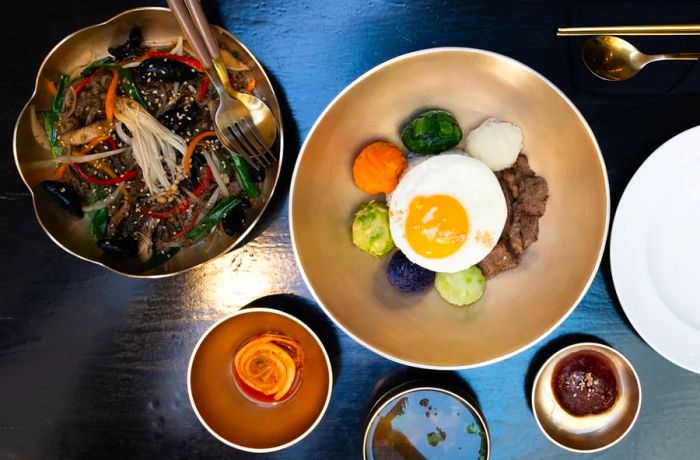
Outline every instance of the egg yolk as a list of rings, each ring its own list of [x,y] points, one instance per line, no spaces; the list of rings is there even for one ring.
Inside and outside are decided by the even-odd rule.
[[[417,196],[410,202],[405,224],[406,239],[410,246],[417,254],[429,258],[444,258],[457,252],[467,239],[469,228],[469,221],[467,212],[459,201],[448,195],[433,195],[429,196]]]

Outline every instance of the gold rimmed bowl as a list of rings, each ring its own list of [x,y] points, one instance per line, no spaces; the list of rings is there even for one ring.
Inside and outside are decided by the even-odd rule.
[[[489,364],[518,353],[545,337],[571,313],[589,287],[600,263],[607,232],[609,217],[608,183],[604,161],[593,134],[581,114],[561,91],[539,74],[513,59],[486,51],[462,48],[436,48],[401,56],[372,69],[344,89],[321,114],[306,139],[296,165],[290,197],[290,225],[296,257],[305,280],[316,300],[341,328],[361,344],[386,357],[408,365],[441,369],[466,368]],[[453,113],[465,133],[493,115],[522,127],[525,149],[533,169],[548,181],[550,192],[546,213],[540,221],[539,240],[527,249],[519,266],[488,281],[485,294],[477,303],[464,308],[449,305],[432,289],[425,294],[407,296],[396,291],[386,280],[385,272],[388,258],[376,259],[353,246],[351,239],[352,218],[359,203],[375,198],[360,191],[353,182],[352,165],[359,150],[373,140],[384,139],[401,146],[400,130],[420,109],[440,107]]]
[[[14,153],[16,165],[21,177],[31,193],[36,216],[41,226],[55,243],[68,252],[80,258],[100,265],[127,276],[146,278],[162,277],[177,274],[205,263],[231,250],[247,236],[259,220],[273,194],[280,173],[283,147],[283,135],[279,105],[270,81],[262,67],[253,54],[235,37],[220,27],[213,28],[222,46],[239,54],[242,61],[248,63],[251,68],[250,75],[256,79],[256,93],[271,109],[278,123],[278,137],[272,148],[278,161],[267,168],[265,181],[259,198],[255,200],[247,217],[247,227],[240,235],[233,237],[218,235],[209,239],[205,242],[183,250],[163,264],[146,268],[138,260],[109,258],[96,246],[94,238],[90,235],[88,218],[77,220],[71,219],[39,188],[42,181],[52,179],[55,166],[45,160],[50,159],[50,153],[40,147],[32,135],[30,106],[34,106],[37,110],[50,106],[52,98],[45,83],[46,78],[55,80],[60,73],[72,75],[97,58],[106,56],[108,47],[125,41],[130,30],[136,26],[141,27],[146,45],[160,48],[174,45],[181,33],[178,24],[168,8],[149,7],[128,10],[103,23],[80,30],[68,36],[53,48],[41,65],[36,80],[34,92],[17,119],[14,136]]]
[[[191,405],[199,421],[217,439],[227,445],[241,450],[258,453],[271,452],[289,447],[306,437],[320,422],[330,402],[333,380],[332,369],[328,355],[318,336],[306,325],[298,319],[284,312],[267,308],[245,308],[213,324],[202,336],[195,347],[190,360],[188,371],[188,391]],[[299,385],[293,396],[279,404],[273,405],[260,404],[252,400],[241,391],[232,373],[232,365],[236,351],[252,337],[270,331],[281,333],[295,341],[301,346],[305,357]]]

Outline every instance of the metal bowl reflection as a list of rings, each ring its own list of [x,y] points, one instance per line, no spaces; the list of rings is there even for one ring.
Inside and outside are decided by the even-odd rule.
[[[476,405],[463,396],[459,388],[453,385],[432,386],[429,382],[420,380],[397,385],[379,398],[370,411],[366,424],[363,440],[363,459],[368,460],[388,458],[474,458],[489,460],[491,451],[491,443],[490,432],[482,414]]]
[[[621,440],[632,428],[638,416],[641,406],[641,387],[639,379],[632,365],[622,354],[607,346],[595,343],[580,343],[562,349],[549,358],[535,377],[532,394],[532,409],[538,425],[545,435],[554,443],[565,449],[577,452],[596,452],[610,447]],[[617,381],[618,393],[617,401],[609,410],[598,415],[579,417],[571,415],[561,408],[553,392],[552,379],[554,371],[560,362],[573,354],[582,351],[595,352],[603,355],[611,364]]]
[[[265,181],[260,198],[255,202],[249,215],[246,230],[237,237],[218,236],[206,242],[182,251],[165,263],[145,271],[142,265],[136,260],[113,258],[107,257],[96,245],[94,239],[90,236],[88,219],[72,220],[47,197],[46,193],[40,193],[39,184],[44,180],[52,178],[54,166],[46,162],[50,155],[38,145],[32,134],[30,119],[30,105],[39,108],[48,107],[52,98],[45,84],[40,83],[46,78],[56,78],[59,73],[71,75],[97,57],[107,55],[107,48],[113,44],[123,42],[131,29],[138,24],[142,29],[147,45],[163,47],[174,44],[181,32],[170,10],[164,8],[148,7],[128,10],[103,23],[80,30],[70,35],[57,44],[44,60],[37,75],[34,92],[18,118],[14,134],[14,153],[16,166],[25,184],[31,192],[36,216],[41,226],[55,243],[68,252],[80,258],[106,267],[124,275],[143,278],[153,278],[173,275],[195,267],[222,255],[239,244],[257,223],[270,200],[279,177],[283,147],[283,135],[279,106],[271,84],[260,64],[248,49],[232,35],[223,29],[214,27],[218,40],[226,47],[239,53],[244,61],[253,63],[251,74],[257,81],[256,93],[268,104],[278,122],[278,135],[273,150],[279,160],[267,169]]]
[[[569,315],[588,289],[598,268],[606,238],[609,216],[608,184],[604,162],[592,132],[572,103],[552,84],[525,65],[504,56],[480,50],[457,48],[438,48],[407,54],[380,65],[353,82],[330,104],[310,131],[297,161],[290,198],[290,227],[297,261],[306,282],[317,301],[345,332],[373,351],[404,364],[428,368],[465,368],[488,364],[516,354],[545,337]],[[549,182],[550,194],[546,212],[540,223],[539,240],[525,252],[521,265],[489,281],[483,298],[467,308],[451,307],[434,290],[419,296],[405,296],[393,289],[384,276],[387,260],[374,259],[356,248],[351,241],[352,217],[359,203],[373,198],[356,189],[352,176],[352,164],[361,147],[380,138],[401,145],[399,131],[413,113],[428,107],[439,107],[453,112],[464,131],[471,130],[488,117],[497,116],[521,126],[524,134],[524,149],[534,170]]]

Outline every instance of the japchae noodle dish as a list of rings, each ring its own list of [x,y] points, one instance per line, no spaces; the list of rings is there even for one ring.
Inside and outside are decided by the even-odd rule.
[[[165,260],[181,249],[199,243],[215,231],[235,236],[245,230],[247,209],[260,194],[260,185],[264,180],[264,171],[255,170],[242,158],[225,149],[215,135],[212,117],[218,103],[201,63],[195,58],[182,38],[167,49],[156,49],[145,46],[140,28],[133,28],[126,43],[109,48],[109,56],[90,63],[74,76],[60,75],[57,80],[43,81],[53,96],[53,104],[45,111],[31,110],[33,130],[37,141],[50,152],[56,167],[53,178],[42,183],[43,190],[70,214],[77,218],[89,218],[91,231],[99,248],[115,257],[137,257],[143,263],[153,263],[157,256]],[[221,49],[233,85],[238,91],[253,93],[256,81],[248,75],[249,67],[230,51]]]

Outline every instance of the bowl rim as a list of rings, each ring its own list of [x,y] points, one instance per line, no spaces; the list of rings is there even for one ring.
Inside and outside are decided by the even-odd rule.
[[[379,397],[370,410],[365,423],[362,446],[362,455],[364,460],[367,460],[368,436],[373,421],[381,410],[390,403],[407,394],[418,391],[437,391],[448,395],[458,400],[465,405],[480,422],[486,435],[487,447],[487,452],[485,460],[489,460],[491,455],[491,435],[484,416],[478,406],[467,398],[459,394],[456,390],[428,384],[420,381],[415,382],[409,381],[392,388]]]
[[[38,212],[34,192],[25,178],[20,165],[17,141],[18,130],[21,120],[37,95],[40,83],[40,76],[50,57],[69,40],[76,35],[88,30],[101,28],[126,15],[149,11],[155,11],[172,12],[168,7],[138,7],[125,10],[104,21],[78,29],[63,38],[47,53],[36,72],[35,83],[33,91],[17,117],[12,136],[12,144],[15,167],[22,181],[30,194],[35,217],[39,225],[47,236],[61,249],[77,258],[97,265],[123,276],[139,279],[158,279],[178,275],[209,263],[223,256],[239,246],[256,226],[262,217],[273,198],[281,174],[284,152],[284,138],[282,114],[276,119],[279,145],[279,156],[275,175],[268,199],[263,203],[259,213],[233,243],[217,255],[190,267],[180,270],[166,273],[147,275],[123,272],[102,262],[78,254],[68,248],[52,234],[46,228]],[[214,29],[218,29],[230,38],[248,54],[255,65],[269,83],[271,94],[275,101],[279,100],[267,73],[255,55],[233,34],[223,27],[212,25]]]
[[[333,372],[329,357],[323,343],[311,328],[299,319],[285,312],[271,308],[253,307],[243,307],[243,308],[216,321],[200,336],[190,356],[187,372],[187,391],[190,404],[198,420],[212,436],[228,446],[244,451],[255,453],[269,453],[281,450],[291,446],[299,442],[309,435],[320,423],[329,405],[331,397],[333,384]],[[191,376],[194,359],[199,348],[208,335],[221,324],[235,317],[255,313],[265,313],[282,316],[296,323],[305,329],[318,345],[324,357],[328,374],[328,387],[324,404],[315,421],[301,435],[282,445],[268,448],[255,448],[238,445],[222,437],[209,426],[199,412],[195,403],[191,386]]]
[[[552,354],[539,369],[533,381],[530,401],[534,418],[540,430],[548,440],[559,447],[571,452],[580,453],[594,453],[602,451],[611,447],[618,443],[632,430],[640,414],[643,396],[642,391],[641,382],[635,368],[627,358],[620,352],[610,346],[595,342],[580,342],[565,347]],[[578,449],[567,446],[554,439],[544,428],[539,418],[535,403],[535,395],[544,369],[553,361],[561,358],[563,354],[575,348],[581,348],[582,351],[595,351],[601,349],[608,351],[621,359],[626,367],[630,369],[634,377],[639,395],[639,399],[634,416],[629,425],[621,435],[610,443],[594,449]]]
[[[571,314],[584,298],[593,282],[600,266],[608,237],[610,220],[610,190],[606,164],[596,138],[588,123],[573,102],[555,85],[540,73],[521,62],[510,57],[491,51],[467,47],[436,47],[416,51],[400,55],[381,63],[362,74],[344,88],[339,94],[335,96],[318,117],[307,134],[297,157],[291,181],[288,208],[288,215],[291,241],[297,266],[308,289],[315,301],[340,329],[362,346],[383,357],[400,364],[420,368],[436,370],[459,370],[477,368],[500,362],[516,355],[539,343],[561,325]],[[530,342],[517,349],[496,358],[474,364],[445,366],[419,363],[395,357],[372,346],[351,332],[337,319],[321,301],[310,282],[301,262],[296,243],[293,210],[296,182],[302,158],[310,140],[321,122],[334,105],[353,88],[375,73],[399,61],[425,55],[445,52],[458,52],[468,54],[480,54],[507,61],[535,75],[557,93],[562,100],[571,108],[587,132],[594,146],[600,165],[605,187],[605,219],[603,232],[594,268],[579,295],[564,315],[547,330]]]

